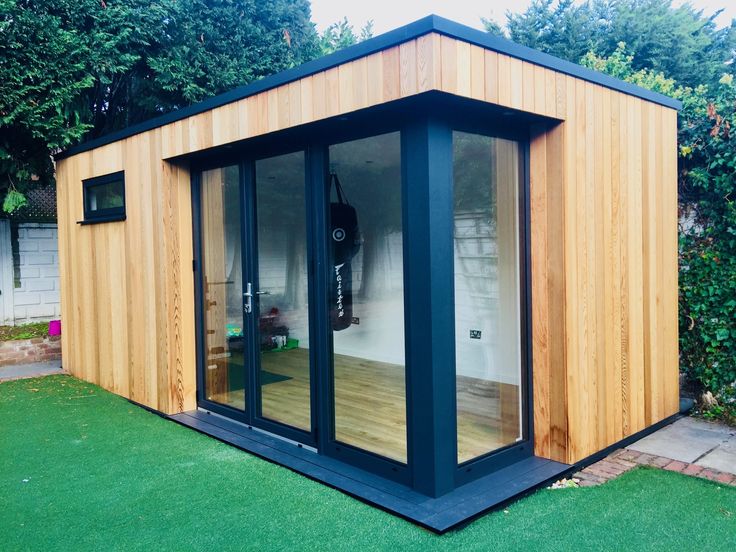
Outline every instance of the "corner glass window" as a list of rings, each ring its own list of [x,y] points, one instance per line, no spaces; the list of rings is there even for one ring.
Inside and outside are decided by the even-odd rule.
[[[457,462],[462,463],[522,440],[522,382],[520,308],[519,198],[520,180],[520,147],[517,142],[461,132],[453,132],[454,222],[454,271],[457,413]]]
[[[400,134],[396,132],[329,146],[330,165],[331,270],[330,322],[333,333],[333,355],[335,440],[402,463],[407,462],[404,325],[403,248],[401,185],[401,157]]]
[[[125,220],[125,194],[124,171],[88,179],[83,181],[84,201],[84,222],[104,222]]]

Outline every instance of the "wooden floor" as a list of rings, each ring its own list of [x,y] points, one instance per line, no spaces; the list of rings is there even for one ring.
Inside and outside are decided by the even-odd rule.
[[[406,462],[406,420],[404,366],[361,359],[343,355],[335,355],[335,431],[337,440],[401,462]],[[463,462],[514,442],[519,435],[518,387],[472,378],[459,377],[458,382],[458,461]],[[275,374],[286,376],[291,379],[262,385],[262,416],[299,428],[308,429],[310,425],[308,350],[296,349],[289,351],[262,354],[262,370]],[[229,392],[227,403],[238,408],[243,408],[243,394],[239,389]]]

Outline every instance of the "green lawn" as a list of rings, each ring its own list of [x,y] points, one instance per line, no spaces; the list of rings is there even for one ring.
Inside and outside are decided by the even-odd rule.
[[[94,386],[66,376],[0,383],[0,550],[221,550],[225,549],[294,550],[567,550],[736,550],[736,490],[671,472],[640,468],[604,486],[582,489],[544,490],[478,520],[461,530],[440,537],[282,468],[160,418]]]

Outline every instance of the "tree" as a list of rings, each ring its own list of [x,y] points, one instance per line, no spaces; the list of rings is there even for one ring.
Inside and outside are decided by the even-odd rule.
[[[578,6],[571,0],[533,0],[525,13],[518,14],[510,12],[506,13],[506,27],[510,40],[550,54],[577,62],[583,55],[592,49],[594,41],[596,24],[591,14],[591,9],[587,2]],[[487,30],[495,34],[499,34],[499,25],[487,19],[482,21]]]
[[[628,52],[633,55],[632,66],[634,70],[649,68],[676,79],[681,85],[694,87],[700,84],[715,86],[724,72],[733,72],[733,63],[736,50],[736,22],[723,29],[717,29],[714,19],[720,12],[705,17],[703,10],[696,10],[688,3],[673,8],[672,0],[595,0],[592,7],[594,16],[599,20],[598,31],[595,41],[595,51],[604,55],[611,55],[620,41],[626,43]]]
[[[0,181],[0,196],[6,197],[5,208],[11,211],[23,202],[22,190],[53,183],[52,153],[86,138],[91,138],[195,102],[316,57],[320,52],[317,34],[311,22],[309,0],[0,0]]]
[[[327,55],[336,51],[373,37],[373,20],[368,21],[362,28],[359,35],[355,34],[354,28],[349,22],[347,18],[343,19],[327,27],[323,32],[320,38],[320,49],[322,55]]]
[[[702,83],[714,85],[725,71],[733,73],[736,48],[736,22],[723,29],[716,28],[715,19],[720,12],[707,16],[686,3],[674,8],[671,0],[588,0],[578,5],[571,0],[534,0],[523,14],[506,13],[506,29],[511,40],[577,63],[589,50],[603,57],[612,55],[620,42],[626,43],[628,52],[633,55],[632,66],[633,71],[646,68],[661,72],[676,79],[681,84],[692,87]],[[498,33],[498,25],[485,19],[488,32]]]

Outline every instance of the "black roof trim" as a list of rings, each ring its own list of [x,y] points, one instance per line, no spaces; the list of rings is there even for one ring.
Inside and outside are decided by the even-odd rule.
[[[73,146],[56,155],[56,159],[62,159],[86,151],[193,116],[305,77],[395,46],[431,32],[435,32],[483,47],[588,81],[677,110],[681,109],[681,102],[663,95],[521,45],[508,40],[449,20],[435,15],[430,15],[414,22],[334,53],[267,77],[189,106]]]

